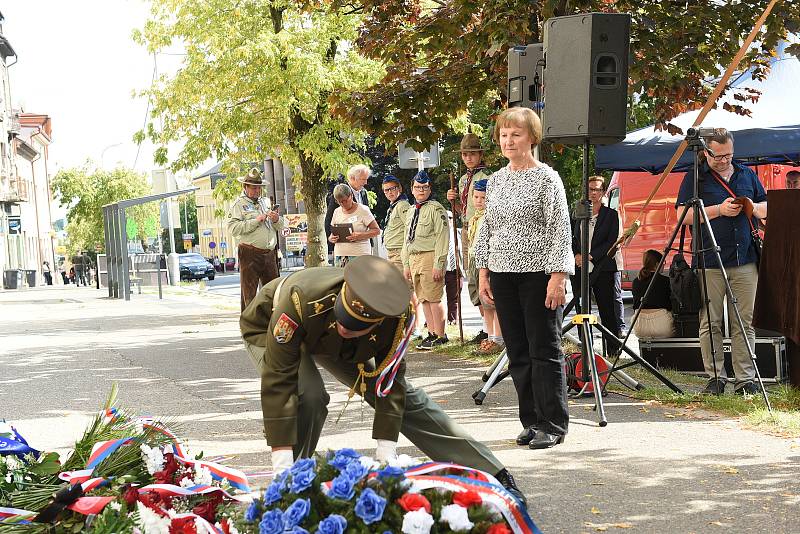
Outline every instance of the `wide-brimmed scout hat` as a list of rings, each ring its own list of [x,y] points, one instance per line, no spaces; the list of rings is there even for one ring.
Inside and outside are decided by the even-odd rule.
[[[352,258],[344,268],[344,282],[335,303],[334,310],[337,321],[348,330],[357,331],[366,329],[380,322],[387,317],[400,317],[408,308],[411,296],[406,280],[397,268],[387,260],[376,256],[366,256]]]
[[[248,172],[246,176],[237,178],[238,181],[243,184],[256,186],[260,186],[262,187],[266,185],[263,181],[261,173],[257,168],[251,168]]]
[[[471,133],[467,133],[463,138],[461,142],[460,147],[461,152],[483,152],[484,150],[481,145],[481,141],[479,137],[475,134]]]

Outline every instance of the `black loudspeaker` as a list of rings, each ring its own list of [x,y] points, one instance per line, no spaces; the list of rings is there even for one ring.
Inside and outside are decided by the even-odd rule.
[[[509,49],[508,54],[508,107],[520,106],[531,108],[540,113],[542,101],[542,90],[544,63],[543,43],[537,43],[524,46],[516,46]]]
[[[590,13],[549,19],[545,22],[544,37],[544,51],[545,57],[543,127],[544,139],[564,144],[583,144],[587,137],[591,144],[611,144],[624,140],[626,133],[629,47],[631,17],[627,14]]]

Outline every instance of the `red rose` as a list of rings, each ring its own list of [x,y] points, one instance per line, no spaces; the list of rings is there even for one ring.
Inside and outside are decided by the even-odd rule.
[[[163,471],[173,474],[180,468],[180,464],[176,461],[173,453],[164,453],[165,463],[163,469]]]
[[[169,534],[197,534],[194,517],[183,517],[181,518],[176,518],[172,519],[169,529]]]
[[[163,504],[164,504],[160,495],[154,492],[147,492],[149,493],[139,494],[139,501],[144,505],[156,512],[163,517],[167,517],[168,515],[163,509]]]
[[[139,493],[135,487],[128,485],[123,491],[122,497],[130,509],[138,500]]]
[[[512,534],[512,531],[503,523],[493,524],[487,531],[487,534]]]
[[[465,508],[468,508],[473,505],[480,505],[482,502],[482,498],[478,493],[474,491],[469,490],[462,492],[458,492],[453,495],[453,503],[461,506]]]
[[[421,494],[407,493],[397,500],[398,504],[407,512],[423,509],[430,514],[431,510],[431,504],[425,496]]]
[[[173,484],[173,474],[166,470],[162,470],[154,473],[153,475],[155,483],[162,484]]]
[[[206,501],[192,508],[192,512],[213,524],[216,520],[216,503],[212,501]]]
[[[224,518],[220,520],[219,524],[223,534],[230,534],[230,529],[229,524],[227,518]]]

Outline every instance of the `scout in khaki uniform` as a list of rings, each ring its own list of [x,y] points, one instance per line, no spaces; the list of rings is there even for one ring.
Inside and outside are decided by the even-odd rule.
[[[411,206],[403,190],[399,179],[392,175],[388,175],[383,179],[382,186],[383,192],[390,204],[384,220],[382,239],[388,255],[388,260],[402,272],[403,266],[401,255],[406,232],[406,217]]]
[[[443,206],[434,200],[430,200],[431,192],[430,178],[425,171],[420,171],[413,180],[411,189],[416,202],[407,215],[406,233],[402,254],[405,277],[412,281],[417,299],[421,302],[429,332],[429,336],[416,347],[420,350],[430,350],[434,347],[449,342],[445,332],[445,311],[442,299],[444,292],[444,274],[446,270],[449,240],[447,213]]]
[[[447,199],[455,204],[455,209],[460,213],[463,224],[461,239],[463,263],[465,272],[469,273],[471,268],[468,250],[472,244],[468,234],[468,223],[474,216],[476,210],[473,199],[475,182],[488,179],[491,174],[483,162],[484,153],[479,136],[469,132],[463,137],[460,147],[462,160],[468,171],[459,179],[458,190],[450,189],[447,193]],[[473,343],[480,343],[489,337],[484,329],[479,334],[469,342]],[[477,282],[468,279],[468,287],[471,294],[477,294]],[[478,307],[483,316],[483,310],[480,305]]]
[[[263,286],[279,276],[278,261],[276,250],[278,243],[278,233],[285,225],[285,219],[278,214],[277,209],[267,209],[261,198],[261,191],[264,184],[261,173],[253,167],[244,178],[237,178],[243,185],[243,193],[234,203],[227,216],[227,225],[231,234],[239,240],[238,251],[241,293],[241,307],[242,311],[252,301],[258,291],[259,285]]]
[[[508,490],[525,502],[512,477],[487,447],[468,436],[423,390],[413,387],[405,378],[405,361],[401,363],[390,392],[384,398],[375,394],[376,368],[381,369],[396,350],[409,317],[409,290],[398,270],[385,260],[374,256],[360,256],[350,261],[345,268],[327,267],[309,268],[271,282],[263,288],[241,316],[240,325],[245,345],[261,375],[261,399],[266,438],[272,449],[273,472],[277,474],[290,467],[295,458],[312,456],[326,419],[329,396],[316,365],[324,367],[341,383],[352,388],[375,408],[372,436],[376,441],[376,460],[385,461],[395,456],[400,431],[434,461],[452,461],[493,473]]]

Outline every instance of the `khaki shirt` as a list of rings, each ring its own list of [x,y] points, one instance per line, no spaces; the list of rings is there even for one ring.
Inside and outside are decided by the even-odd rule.
[[[467,197],[467,201],[466,216],[462,219],[465,221],[471,220],[475,212],[474,200],[473,199],[474,186],[475,182],[481,180],[489,178],[490,174],[484,169],[475,174],[473,177]],[[459,202],[460,200],[460,195],[467,183],[467,174],[463,174],[459,180]]]
[[[261,399],[266,439],[271,447],[293,446],[297,440],[298,372],[301,356],[322,354],[340,358],[342,366],[354,367],[358,362],[369,362],[366,368],[370,371],[370,364],[377,366],[396,349],[395,339],[401,318],[386,318],[367,334],[359,338],[346,340],[338,335],[333,307],[344,280],[343,269],[332,267],[309,268],[269,282],[241,314],[240,327],[244,340],[253,345],[266,348],[261,379]],[[373,438],[397,441],[405,407],[404,373],[406,365],[402,362],[390,394],[385,397],[376,397],[375,412],[373,424]],[[286,281],[281,286],[277,300],[273,302],[276,290],[282,279]]]
[[[411,206],[406,215],[406,222],[405,237],[402,252],[402,259],[404,267],[409,268],[409,255],[422,252],[434,251],[434,267],[442,270],[446,269],[450,237],[448,232],[449,228],[446,211],[443,206],[436,201],[431,200],[421,207],[413,243],[408,243],[408,232],[413,218],[415,207]]]
[[[410,205],[408,201],[400,198],[391,213],[385,229],[383,233],[383,239],[384,245],[387,250],[397,250],[402,249],[406,231],[406,216],[409,212]]]
[[[276,248],[278,241],[278,233],[285,225],[285,218],[280,216],[277,222],[273,223],[267,218],[262,222],[255,220],[258,215],[267,213],[261,204],[242,194],[231,207],[227,217],[227,226],[232,235],[237,238],[239,243],[247,244],[261,249],[272,250]]]

